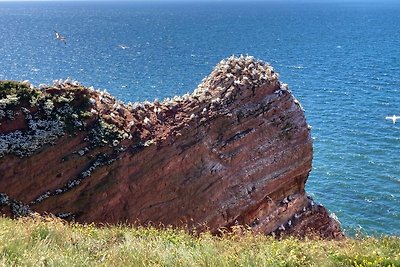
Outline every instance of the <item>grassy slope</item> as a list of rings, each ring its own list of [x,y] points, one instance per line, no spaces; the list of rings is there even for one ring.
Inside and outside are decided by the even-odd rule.
[[[12,220],[0,217],[0,266],[151,266],[400,266],[400,237],[388,237],[374,238],[368,237],[339,241],[305,240],[301,241],[291,238],[277,241],[270,237],[261,236],[227,234],[222,237],[216,237],[209,234],[204,234],[199,237],[194,237],[180,230],[166,229],[161,231],[150,227],[146,228],[138,228],[117,226],[100,228],[92,225],[67,224],[55,219],[42,220],[36,219]]]

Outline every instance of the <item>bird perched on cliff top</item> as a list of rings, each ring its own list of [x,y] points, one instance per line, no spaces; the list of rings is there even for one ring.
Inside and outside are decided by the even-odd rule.
[[[399,118],[400,120],[400,116],[392,115],[394,116],[386,116],[385,119],[392,120],[394,125]]]
[[[66,44],[66,38],[63,36],[58,32],[54,30],[56,37],[55,36],[56,40],[64,42],[65,46]]]

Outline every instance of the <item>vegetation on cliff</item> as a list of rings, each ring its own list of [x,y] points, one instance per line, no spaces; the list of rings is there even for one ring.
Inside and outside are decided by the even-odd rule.
[[[92,146],[103,146],[107,144],[113,145],[117,141],[128,137],[128,134],[113,124],[107,123],[106,118],[108,115],[99,114],[95,97],[101,94],[82,86],[77,82],[68,79],[64,81],[55,80],[52,86],[42,85],[37,89],[28,82],[0,81],[0,133],[0,158],[8,154],[13,154],[21,158],[31,156],[42,148],[50,144],[55,145],[58,139],[65,135],[75,135],[80,132],[86,131],[88,134],[87,139]]]
[[[129,227],[125,226],[99,227],[64,222],[58,219],[26,219],[13,220],[5,218],[0,218],[0,266],[400,266],[400,239],[396,237],[360,237],[338,241],[330,241],[315,239],[298,240],[294,238],[289,238],[278,241],[270,236],[258,235],[253,235],[249,233],[223,234],[218,237],[205,232],[197,237],[193,236],[182,230],[170,229],[158,230],[151,227]]]
[[[39,149],[48,144],[55,144],[57,139],[67,133],[72,133],[78,130],[83,130],[86,124],[85,120],[92,115],[88,112],[89,102],[89,95],[87,90],[81,86],[75,86],[73,89],[65,90],[61,88],[51,88],[52,92],[35,88],[26,82],[22,83],[10,81],[0,81],[0,125],[5,133],[0,136],[0,158],[6,154],[12,154],[22,157],[30,156]],[[13,125],[19,125],[18,129],[8,129],[8,127],[13,127]]]

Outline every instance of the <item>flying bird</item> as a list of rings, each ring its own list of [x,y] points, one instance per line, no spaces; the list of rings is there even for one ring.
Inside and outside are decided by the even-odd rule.
[[[388,116],[384,118],[386,119],[394,121],[393,122],[394,125],[399,118],[400,120],[400,116],[392,115],[394,116]]]
[[[58,32],[54,30],[56,37],[55,36],[56,40],[64,42],[65,45],[66,43],[66,38],[63,36]]]
[[[120,48],[124,50],[129,48],[129,46],[123,45],[121,44],[117,46],[121,47]]]

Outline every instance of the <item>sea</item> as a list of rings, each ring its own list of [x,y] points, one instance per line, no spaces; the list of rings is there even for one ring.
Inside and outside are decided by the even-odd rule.
[[[400,114],[400,1],[282,1],[223,1],[93,2],[0,2],[0,80],[28,80],[35,85],[50,84],[56,79],[71,77],[85,85],[108,91],[124,102],[160,99],[193,91],[204,77],[208,75],[219,61],[232,55],[250,55],[271,64],[304,107],[307,120],[312,127],[314,146],[313,167],[305,188],[316,201],[322,203],[338,217],[347,235],[363,234],[372,235],[400,235],[400,120],[395,124],[384,117]],[[55,39],[55,29],[66,38],[66,44]]]

